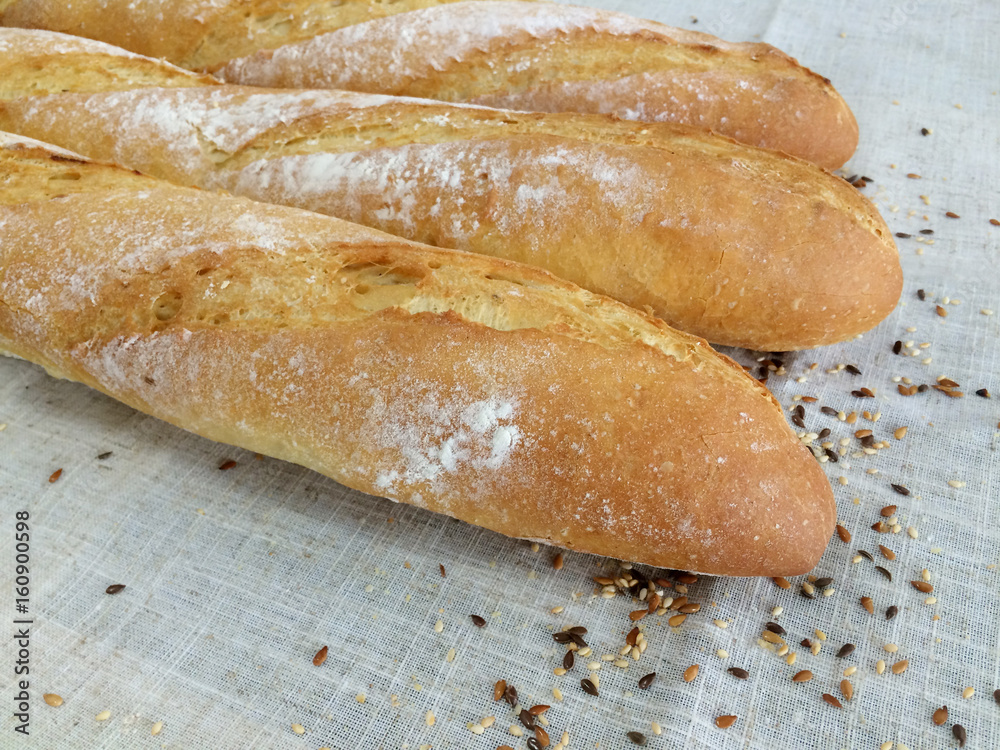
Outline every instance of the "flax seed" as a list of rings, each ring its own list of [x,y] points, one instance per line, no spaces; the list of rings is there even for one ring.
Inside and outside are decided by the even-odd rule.
[[[853,686],[851,682],[847,679],[843,679],[840,683],[840,689],[845,699],[849,701],[853,699]]]
[[[870,597],[864,596],[866,597],[861,597],[861,603],[864,609],[870,614],[874,614],[874,606],[873,601]]]
[[[813,673],[808,670],[803,670],[798,672],[792,677],[792,681],[797,683],[801,683],[810,681],[813,677]]]
[[[695,680],[698,675],[700,667],[698,664],[690,665],[683,673],[683,678],[685,682],[691,682]]]
[[[725,715],[717,717],[715,722],[717,727],[721,729],[726,729],[730,727],[734,724],[738,717],[734,715]]]
[[[843,707],[840,701],[834,696],[825,692],[822,696],[822,700],[831,706],[840,709],[844,708]]]
[[[53,693],[43,693],[43,699],[46,704],[52,707],[60,707],[64,702],[61,696],[57,694]]]
[[[895,674],[902,674],[908,668],[909,662],[908,660],[902,660],[893,664],[891,671]]]
[[[920,592],[928,594],[933,591],[933,585],[923,580],[915,580],[911,581],[911,585]]]

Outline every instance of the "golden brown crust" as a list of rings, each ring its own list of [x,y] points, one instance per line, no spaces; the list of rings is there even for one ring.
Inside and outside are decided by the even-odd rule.
[[[885,223],[868,201],[844,181],[804,162],[680,126],[616,121],[609,117],[559,114],[542,115],[330,91],[278,91],[229,86],[121,91],[117,80],[107,89],[89,73],[105,66],[99,54],[89,61],[77,57],[61,71],[62,86],[72,91],[100,93],[21,97],[0,103],[0,126],[183,184],[225,189],[251,198],[315,210],[426,243],[478,252],[538,265],[591,290],[649,310],[672,325],[718,343],[770,351],[802,349],[847,340],[873,327],[894,309],[903,283],[897,252]],[[45,88],[25,73],[6,85],[30,91]],[[7,54],[24,58],[13,44]]]
[[[792,575],[811,569],[829,540],[836,516],[831,489],[816,461],[796,440],[767,391],[703,343],[609,299],[592,295],[537,269],[485,257],[430,248],[308,212],[180,188],[106,166],[87,164],[37,144],[0,136],[0,348],[198,434],[309,466],[353,488],[415,504],[505,533],[655,565],[729,575]]]
[[[345,28],[229,62],[218,71],[221,77],[236,83],[275,87],[335,88],[549,112],[566,111],[611,114],[624,119],[673,122],[711,130],[753,145],[781,150],[829,168],[839,167],[854,153],[858,138],[857,124],[848,106],[827,81],[768,44],[732,44],[713,37],[605,11],[544,3],[525,4],[510,0],[458,3],[414,11]]]
[[[0,0],[0,25],[57,31],[107,42],[148,56],[161,58],[190,69],[202,69],[260,50],[310,38],[320,33],[393,14],[455,1],[451,0],[211,0],[158,0],[154,3],[125,0]]]

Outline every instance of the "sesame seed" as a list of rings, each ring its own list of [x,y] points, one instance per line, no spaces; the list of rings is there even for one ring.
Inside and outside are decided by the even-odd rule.
[[[163,721],[157,721],[152,725],[151,730],[151,735],[155,736],[159,735],[162,730],[164,723]]]
[[[729,658],[729,653],[725,650],[720,648],[716,650],[716,654],[719,658],[724,659]]]
[[[876,672],[880,675],[884,673],[886,666],[884,660],[878,660],[876,663]]]
[[[95,718],[96,721],[101,722],[108,720],[111,716],[110,710],[104,710],[96,715]]]
[[[892,740],[881,743],[880,750],[892,750],[894,744]]]
[[[845,677],[850,677],[856,672],[858,667],[856,665],[852,665],[847,668],[842,672]]]
[[[466,726],[473,734],[480,735],[484,734],[485,728],[481,724],[477,723],[470,723]]]
[[[797,656],[796,652],[792,652],[786,656],[785,660],[787,665],[792,666],[795,662],[797,660]]]
[[[554,698],[558,701],[563,702],[563,694],[559,688],[554,688],[552,692]]]
[[[972,686],[966,687],[963,691],[962,696],[964,699],[968,699],[974,696],[975,690]]]
[[[907,528],[907,532],[910,537],[914,539],[918,539],[919,533],[915,527],[911,526]]]
[[[651,727],[653,734],[658,736],[662,735],[662,729],[657,722],[652,722]]]
[[[451,648],[448,652],[446,656],[446,661],[450,663],[453,662],[456,656],[456,648]]]
[[[357,694],[355,698],[355,699],[359,704],[363,704],[366,702],[366,698],[365,694]]]
[[[821,641],[827,641],[827,635],[822,631],[816,628],[814,631],[817,638]]]
[[[43,693],[43,699],[46,704],[53,707],[58,707],[62,705],[64,701],[62,697],[57,694],[53,693]]]
[[[898,645],[890,643],[883,646],[884,650],[889,653],[894,653],[898,652]]]
[[[305,729],[303,725],[294,722],[291,726],[292,731],[298,735],[302,735],[305,733]]]
[[[524,733],[522,729],[516,725],[511,725],[508,730],[508,731],[512,736],[519,737],[523,736]]]

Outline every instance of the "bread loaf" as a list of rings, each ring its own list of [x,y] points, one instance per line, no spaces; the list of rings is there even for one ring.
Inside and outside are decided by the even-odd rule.
[[[215,70],[231,58],[241,58],[222,67],[221,74],[231,82],[273,87],[330,88],[427,98],[523,110],[604,113],[631,120],[676,122],[718,132],[749,144],[781,150],[830,168],[840,167],[854,152],[858,138],[857,124],[849,108],[828,81],[766,43],[729,43],[710,35],[589,8],[517,1],[381,0],[164,0],[154,3],[115,0],[0,0],[0,24],[61,31],[91,37],[192,68]]]
[[[678,29],[612,12],[545,3],[525,3],[514,1],[457,2],[377,19],[233,61],[222,67],[218,74],[230,82],[263,86],[340,89],[419,97],[515,109],[552,112],[565,111],[612,114],[625,120],[668,121],[708,129],[752,145],[781,150],[832,169],[841,166],[854,153],[858,138],[857,124],[850,110],[827,79],[815,74],[769,44],[726,42],[710,35]]]
[[[537,265],[586,288],[650,311],[672,325],[718,343],[769,351],[794,350],[847,340],[879,323],[894,308],[903,285],[898,255],[887,227],[869,202],[846,182],[802,161],[675,125],[619,122],[603,116],[532,114],[333,91],[280,91],[231,86],[120,89],[125,72],[106,85],[91,73],[111,67],[104,48],[60,66],[31,64],[35,48],[11,39],[0,55],[0,70],[13,58],[29,71],[4,77],[0,88],[0,127],[177,182],[227,190],[255,199],[312,209],[429,244],[472,251]],[[29,96],[57,89],[71,93]],[[18,31],[14,36],[54,34]],[[135,84],[148,85],[148,73]]]
[[[0,0],[0,25],[57,31],[111,43],[141,54],[164,59],[187,68],[198,69],[219,64],[235,57],[309,38],[321,33],[388,15],[455,1],[451,0],[154,0]]]
[[[171,185],[7,135],[0,142],[0,348],[197,434],[307,466],[355,489],[437,511],[505,534],[663,567],[742,576],[799,574],[812,568],[828,542],[836,518],[832,491],[818,463],[796,438],[767,390],[707,344],[612,300],[586,292],[541,270],[493,258],[424,246],[313,213]]]

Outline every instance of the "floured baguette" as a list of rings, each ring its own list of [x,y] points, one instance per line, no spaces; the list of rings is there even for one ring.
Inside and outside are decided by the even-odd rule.
[[[21,71],[0,81],[0,127],[183,184],[228,190],[254,199],[312,209],[429,244],[478,252],[541,266],[581,286],[650,311],[672,325],[717,343],[769,351],[795,350],[847,340],[873,327],[894,309],[903,283],[898,255],[889,231],[874,207],[849,184],[808,163],[680,126],[619,122],[603,116],[522,113],[335,91],[264,90],[233,86],[122,89],[128,75],[95,82],[92,71],[111,67],[103,44],[89,60],[79,56],[58,67],[31,64],[50,32],[0,30],[7,51],[0,51],[0,71],[20,63]],[[149,85],[146,72],[135,86]]]
[[[828,542],[836,518],[832,492],[820,466],[796,438],[767,390],[706,344],[610,299],[586,292],[541,270],[492,258],[423,246],[317,214],[184,188],[79,158],[25,139],[5,135],[0,142],[0,350],[43,365],[54,376],[80,381],[147,413],[200,435],[311,467],[354,489],[420,506],[513,536],[659,566],[730,575],[791,575],[810,570]]]
[[[230,82],[263,86],[340,89],[428,98],[523,110],[604,113],[631,120],[674,122],[711,130],[752,145],[780,150],[832,169],[840,166],[852,156],[859,137],[854,115],[829,82],[767,43],[729,43],[709,35],[675,28],[613,12],[570,6],[508,0],[452,3],[373,20],[228,62],[217,73]]]
[[[0,24],[81,34],[192,68],[215,70],[231,58],[242,58],[222,67],[222,75],[232,82],[274,87],[331,88],[436,99],[523,110],[604,113],[631,120],[676,122],[718,132],[749,144],[781,150],[830,168],[840,167],[854,152],[858,138],[857,124],[849,108],[828,81],[766,43],[730,43],[712,36],[611,12],[572,6],[521,1],[377,0],[161,0],[155,3],[118,0],[10,0],[0,0]]]

